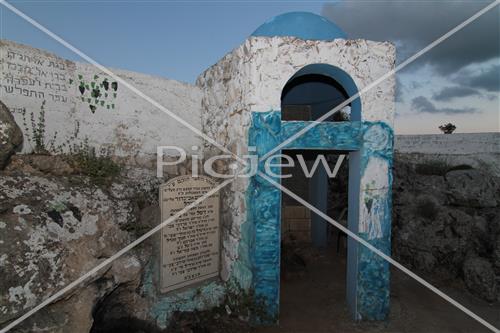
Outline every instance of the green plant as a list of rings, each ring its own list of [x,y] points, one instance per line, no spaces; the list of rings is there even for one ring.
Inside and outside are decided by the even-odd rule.
[[[29,118],[30,126],[28,126],[28,122],[27,117],[26,110],[24,107],[21,112],[22,113],[23,121],[24,132],[30,144],[33,148],[33,152],[36,154],[49,154],[49,146],[53,146],[58,132],[54,132],[52,139],[48,142],[46,139],[45,106],[46,102],[44,99],[40,107],[40,111],[36,119],[34,112],[29,112]]]
[[[72,164],[80,173],[89,177],[97,183],[104,183],[112,180],[121,173],[121,166],[113,160],[109,151],[102,150],[98,155],[95,148],[90,146],[87,137],[79,144],[73,144],[70,148],[70,153],[66,155],[68,162]]]
[[[54,131],[50,139],[47,138],[46,123],[46,115],[45,107],[46,103],[44,99],[41,105],[38,117],[35,117],[34,111],[29,113],[29,127],[28,124],[28,116],[25,108],[23,108],[21,112],[23,119],[24,132],[30,144],[33,148],[33,153],[38,154],[63,154],[64,151],[68,144],[64,142],[58,145],[55,144],[58,136],[58,131]],[[78,137],[80,128],[79,122],[76,120],[74,131],[67,140],[67,142],[73,142]]]

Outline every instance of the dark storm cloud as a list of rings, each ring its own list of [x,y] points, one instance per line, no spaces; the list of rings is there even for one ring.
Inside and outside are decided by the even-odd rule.
[[[462,71],[457,77],[456,81],[463,82],[468,85],[479,89],[483,89],[492,92],[496,92],[500,91],[500,64],[482,68],[474,72],[470,71]]]
[[[403,100],[404,92],[406,88],[405,86],[401,81],[401,79],[397,76],[396,75],[396,80],[395,97],[395,101],[398,102],[402,102]]]
[[[462,97],[475,96],[473,95],[479,96],[483,95],[479,91],[473,88],[462,86],[453,86],[449,87],[446,87],[437,93],[433,95],[433,99],[437,101],[449,101],[455,98]]]
[[[488,4],[488,2],[448,2],[431,1],[419,2],[415,1],[407,2],[402,1],[366,2],[346,1],[324,5],[322,14],[336,23],[345,30],[350,38],[363,38],[375,40],[389,40],[395,42],[398,50],[398,61],[404,60],[474,14]],[[414,69],[426,63],[433,65],[438,73],[445,75],[451,74],[472,63],[480,63],[498,57],[499,53],[500,36],[498,15],[500,11],[498,7],[491,10],[435,48],[411,65]]]
[[[421,112],[436,114],[436,113],[451,114],[457,114],[476,113],[478,109],[470,108],[451,108],[447,107],[441,108],[436,107],[433,103],[423,96],[419,96],[412,99],[412,109],[416,111]]]

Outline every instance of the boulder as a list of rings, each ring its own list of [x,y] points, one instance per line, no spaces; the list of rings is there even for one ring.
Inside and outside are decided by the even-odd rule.
[[[449,172],[445,176],[448,189],[448,198],[451,205],[480,208],[487,207],[497,207],[496,193],[499,187],[495,178],[490,175],[475,169],[469,169],[467,170],[457,170]]]
[[[496,239],[496,241],[495,246],[493,252],[493,258],[494,268],[497,275],[500,276],[500,237]]]
[[[491,263],[486,259],[479,257],[468,257],[464,263],[463,268],[463,273],[464,281],[469,291],[474,294],[490,302],[494,302],[497,298],[496,289],[497,288],[496,283],[495,274]]]
[[[8,174],[4,171],[0,178],[0,274],[0,327],[23,314],[129,244],[136,237],[125,230],[124,225],[136,222],[138,217],[131,200],[119,200],[112,197],[100,188],[83,181],[79,182],[77,177]],[[129,286],[134,291],[139,283],[143,267],[143,258],[135,252],[128,252],[121,257],[36,314],[18,327],[20,332],[48,331],[53,332],[88,332],[92,326],[94,309],[101,301],[115,290]]]
[[[61,176],[65,175],[68,176],[76,173],[74,169],[68,161],[63,156],[57,155],[59,156],[36,154],[31,154],[29,155],[16,155],[11,157],[9,164],[5,167],[5,171],[9,173],[41,175],[48,174]]]
[[[11,155],[22,145],[23,141],[23,135],[21,130],[16,123],[14,118],[7,107],[0,101],[0,170],[5,167]]]
[[[492,285],[496,279],[496,284],[500,284],[500,236],[499,187],[500,181],[493,175],[478,170],[462,168],[447,172],[442,175],[419,173],[407,163],[396,154],[393,189],[393,205],[392,248],[394,257],[405,265],[437,280],[448,281],[462,278],[468,281],[468,289],[472,290],[474,284],[478,284],[476,295],[490,301],[495,297]],[[477,271],[481,269],[488,273],[485,281],[481,281]],[[466,258],[480,258],[479,261],[470,260],[464,265]],[[500,287],[496,287],[498,295],[500,293]]]

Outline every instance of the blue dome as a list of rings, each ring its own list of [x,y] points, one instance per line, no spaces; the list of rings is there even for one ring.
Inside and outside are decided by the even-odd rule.
[[[337,25],[323,17],[309,12],[291,12],[276,16],[263,24],[252,33],[252,36],[264,36],[268,37],[279,36],[292,36],[307,40],[321,40],[346,39],[347,36]]]

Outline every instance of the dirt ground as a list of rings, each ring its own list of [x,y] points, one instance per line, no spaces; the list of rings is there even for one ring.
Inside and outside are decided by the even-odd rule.
[[[458,333],[490,332],[489,330],[397,269],[393,268],[391,287],[391,311],[389,321],[382,323],[372,322],[356,323],[352,321],[348,313],[345,298],[345,249],[338,254],[334,248],[323,251],[314,250],[309,247],[301,247],[297,252],[300,256],[292,256],[289,263],[284,263],[281,286],[281,305],[279,326],[258,328],[255,333],[324,333],[329,332],[349,333],[354,332],[415,333]],[[500,328],[500,303],[489,304],[465,292],[459,292],[457,286],[449,284],[435,286],[495,326]],[[307,264],[304,268],[302,260]]]

